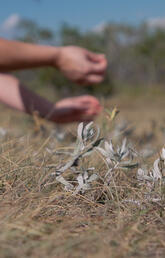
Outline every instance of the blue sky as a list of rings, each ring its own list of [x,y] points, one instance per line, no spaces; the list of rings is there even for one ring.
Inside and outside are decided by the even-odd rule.
[[[83,30],[89,29],[93,28],[99,24],[110,21],[117,22],[122,22],[134,24],[137,24],[146,20],[151,19],[161,18],[165,17],[165,0],[97,0],[32,0],[5,0],[1,1],[0,16],[0,26],[10,17],[14,14],[20,17],[24,17],[29,18],[34,20],[40,24],[51,28],[56,30],[63,21],[67,22],[72,25],[76,25]]]

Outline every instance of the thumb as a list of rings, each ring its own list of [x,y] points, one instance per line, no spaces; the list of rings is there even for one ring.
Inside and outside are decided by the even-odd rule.
[[[90,61],[95,62],[99,62],[105,59],[105,55],[103,54],[98,54],[88,51],[87,52],[87,57]]]

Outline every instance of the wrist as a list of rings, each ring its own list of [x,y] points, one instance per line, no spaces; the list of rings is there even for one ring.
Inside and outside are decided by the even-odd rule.
[[[50,66],[54,67],[58,69],[60,69],[60,65],[62,52],[63,47],[53,47],[50,61],[50,63],[51,61]]]
[[[41,57],[43,61],[42,64],[43,66],[47,66],[56,67],[56,60],[58,59],[59,53],[59,47],[49,46],[39,46],[40,57]]]
[[[46,60],[46,65],[49,66],[54,67],[58,69],[59,67],[60,60],[62,47],[58,47],[46,46],[46,57],[45,62]]]

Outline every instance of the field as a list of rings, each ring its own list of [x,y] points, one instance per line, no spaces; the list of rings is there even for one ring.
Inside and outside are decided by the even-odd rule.
[[[90,156],[83,157],[74,168],[81,171],[94,167],[94,171],[100,179],[92,182],[87,190],[74,192],[64,190],[64,186],[56,180],[55,171],[60,170],[60,166],[65,165],[69,159],[67,154],[60,154],[64,152],[74,153],[77,130],[77,125],[71,125],[64,128],[58,128],[48,122],[40,121],[37,117],[32,118],[1,107],[0,140],[0,234],[0,257],[4,258],[23,257],[59,257],[63,258],[86,257],[164,257],[165,249],[165,201],[164,170],[162,166],[162,183],[158,179],[151,190],[149,183],[137,179],[137,168],[152,168],[155,160],[160,157],[160,152],[165,142],[165,105],[164,96],[115,96],[103,102],[105,107],[112,111],[115,106],[121,111],[114,120],[110,122],[111,118],[105,111],[95,123],[100,126],[103,141],[112,139],[114,146],[121,145],[125,136],[135,155],[132,167],[118,167],[112,171],[112,176],[106,185],[103,179],[107,170],[107,165],[102,154],[96,148]],[[70,167],[64,173],[64,177],[75,185],[75,177]],[[104,147],[104,142],[98,146]]]

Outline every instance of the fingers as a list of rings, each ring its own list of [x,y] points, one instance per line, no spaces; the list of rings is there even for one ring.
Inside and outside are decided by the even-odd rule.
[[[97,84],[102,82],[104,79],[104,75],[91,74],[87,75],[83,80],[78,80],[77,83],[85,86],[93,84]]]
[[[92,96],[88,95],[86,95],[82,96],[73,98],[78,102],[82,104],[89,104],[97,106],[101,106],[99,100],[96,98]]]
[[[99,101],[95,98],[91,96],[86,95],[86,96],[81,97],[80,105],[86,106],[87,108],[87,109],[83,114],[83,115],[90,116],[95,116],[99,114],[102,111],[102,107]]]
[[[88,62],[88,68],[86,74],[83,79],[79,80],[78,83],[84,85],[96,84],[101,83],[104,79],[105,72],[107,68],[107,61],[104,55],[100,54],[96,54],[91,52],[87,52]]]
[[[104,73],[107,67],[107,61],[104,54],[96,54],[88,51],[87,53],[87,57],[90,62],[89,74],[90,73]]]
[[[89,73],[100,74],[104,74],[107,68],[107,61],[105,60],[103,60],[97,63],[94,63],[90,64],[90,66]]]
[[[105,59],[105,55],[103,54],[98,54],[88,51],[87,52],[87,57],[89,60],[90,61],[95,62],[99,62]]]
[[[104,78],[104,77],[100,75],[90,74],[92,75],[88,75],[86,79],[86,83],[89,84],[97,84],[102,82]]]
[[[56,105],[56,112],[58,112],[58,116],[55,117],[55,121],[65,123],[79,121],[90,121],[92,120],[101,112],[102,108],[99,102],[95,97],[87,95],[84,96],[83,96],[72,98],[68,98],[61,101]]]

